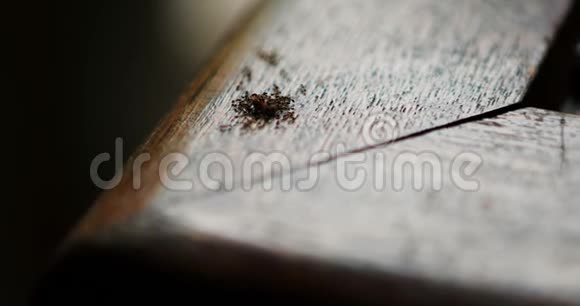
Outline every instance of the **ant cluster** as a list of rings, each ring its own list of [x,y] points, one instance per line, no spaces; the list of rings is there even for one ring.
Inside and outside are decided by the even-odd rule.
[[[266,92],[259,94],[256,93],[250,94],[246,91],[243,96],[233,101],[232,104],[234,110],[237,114],[236,118],[241,120],[241,130],[253,130],[262,128],[267,124],[275,121],[275,127],[279,128],[282,123],[293,123],[297,117],[294,111],[294,99],[289,96],[282,95],[277,85],[275,85],[270,93]]]
[[[274,122],[275,128],[279,128],[282,123],[292,123],[296,120],[297,116],[294,112],[294,99],[290,96],[282,95],[278,86],[274,84],[270,92],[256,93],[251,94],[247,91],[239,98],[232,101],[232,108],[237,114],[235,117],[241,125],[241,131],[248,131],[264,128],[267,124]],[[263,50],[259,50],[256,55],[259,58],[272,66],[276,66],[279,62],[280,56],[274,51],[267,52]],[[245,86],[245,82],[251,82],[252,76],[252,72],[246,65],[241,70],[242,78],[235,89],[242,90]],[[234,125],[229,124],[220,126],[222,132],[230,131]],[[302,84],[298,90],[301,94],[306,95],[306,88]]]

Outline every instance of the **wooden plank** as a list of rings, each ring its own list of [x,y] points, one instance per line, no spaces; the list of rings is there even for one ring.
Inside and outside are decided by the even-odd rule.
[[[523,213],[516,204],[504,206],[515,210],[503,220],[495,215],[505,235],[488,243],[486,239],[497,238],[478,206],[495,207],[504,201],[519,203],[515,194],[501,198],[502,184],[483,185],[478,195],[492,197],[483,205],[469,194],[450,189],[444,179],[441,192],[372,192],[366,184],[356,193],[343,192],[330,178],[332,166],[357,152],[378,152],[372,148],[389,144],[379,152],[398,153],[414,145],[441,154],[442,167],[447,166],[454,151],[469,149],[498,163],[480,177],[498,183],[511,161],[520,166],[520,158],[509,154],[521,150],[527,158],[525,165],[534,165],[536,173],[514,168],[524,175],[552,174],[548,157],[554,155],[555,114],[545,114],[544,122],[533,123],[520,113],[481,124],[458,128],[450,136],[422,137],[403,143],[393,141],[519,102],[532,78],[571,1],[543,1],[426,0],[349,2],[350,1],[275,1],[265,6],[250,26],[219,54],[141,149],[153,157],[143,168],[140,188],[134,189],[132,164],[118,187],[104,194],[74,234],[69,247],[87,242],[125,248],[148,240],[146,250],[222,279],[262,278],[280,286],[289,276],[296,291],[329,288],[337,280],[358,280],[359,284],[349,283],[339,295],[346,299],[360,298],[369,303],[386,303],[385,294],[376,286],[422,288],[439,302],[447,299],[476,302],[482,291],[490,290],[481,301],[504,301],[497,292],[514,288],[510,295],[532,296],[531,301],[576,301],[577,295],[570,293],[571,268],[560,282],[554,278],[553,260],[544,251],[518,262],[515,255],[537,250],[541,244],[564,249],[547,226],[555,225],[552,217],[536,231],[529,231],[508,258],[494,265],[482,255],[496,255],[518,232],[508,227],[529,225],[531,212],[550,210],[536,201]],[[220,126],[237,122],[231,103],[245,91],[261,93],[276,84],[284,94],[294,96],[297,121],[245,132],[237,125],[229,132],[220,131]],[[265,182],[276,181],[305,172],[320,164],[320,184],[309,192],[262,192],[257,189]],[[160,179],[159,166],[170,152],[184,152],[190,165],[176,177],[194,183],[183,192],[170,188]],[[213,185],[200,178],[199,166],[217,151],[232,162],[234,191],[228,193],[225,177]],[[569,217],[560,223],[576,231],[569,221],[576,212],[567,193],[576,176],[554,175],[563,199],[550,199],[559,205],[554,211],[570,210]],[[576,120],[572,117],[559,125],[567,150],[560,150],[559,161],[575,161]],[[249,157],[259,162],[279,162],[288,159],[270,178],[262,172],[255,175],[242,171]],[[464,239],[472,242],[474,249],[454,258],[449,255]],[[259,50],[279,54],[279,62],[276,66],[257,55]],[[535,260],[549,264],[539,272],[525,271]],[[269,263],[261,272],[248,270],[257,260]],[[369,270],[381,272],[378,279],[360,275],[368,264]],[[314,282],[313,277],[325,263],[331,265]],[[417,299],[414,295],[397,291],[404,301]],[[474,222],[473,230],[462,232],[460,226]],[[212,167],[207,173],[213,179],[221,173]],[[533,279],[534,273],[546,273],[546,280]],[[177,243],[164,244],[152,237],[162,234],[163,240]],[[153,240],[168,249],[151,249]],[[545,139],[534,124],[550,132]],[[542,234],[537,244],[530,240],[534,233]],[[243,182],[249,182],[249,192],[239,190]],[[571,162],[559,162],[563,174]],[[536,142],[536,150],[526,147],[527,141]],[[451,294],[441,288],[461,287]],[[435,237],[435,233],[451,233],[451,237]],[[375,245],[382,241],[391,244],[388,248]],[[573,262],[577,253],[566,249]],[[194,251],[209,246],[210,253]],[[539,188],[537,194],[547,195],[548,190]],[[393,205],[379,206],[387,198]],[[535,188],[543,181],[531,179]],[[348,201],[356,201],[362,204],[354,207]],[[489,150],[484,145],[506,150]],[[484,141],[475,141],[473,137],[484,137]],[[273,152],[283,155],[258,155]]]
[[[133,220],[139,233],[162,229],[172,232],[223,238],[285,256],[302,257],[357,269],[369,269],[389,274],[417,277],[460,287],[483,289],[514,296],[543,297],[553,302],[580,303],[580,179],[580,117],[527,108],[496,117],[433,132],[423,136],[399,142],[385,147],[356,154],[344,159],[358,161],[350,166],[351,176],[357,168],[366,178],[359,183],[340,180],[341,159],[319,167],[316,183],[306,190],[299,182],[315,172],[306,170],[273,179],[272,190],[264,191],[264,184],[256,184],[249,190],[237,189],[194,200],[179,192],[167,192],[157,198],[147,212]],[[415,178],[397,166],[398,161],[409,161],[414,170],[431,165],[435,170],[420,177],[421,186],[415,187]],[[459,167],[466,161],[478,166],[473,173],[465,172]],[[377,187],[376,172],[385,178],[382,187]],[[285,178],[290,182],[290,190],[285,189]],[[397,187],[399,177],[404,184]]]
[[[87,286],[104,286],[110,290],[93,289],[105,294],[121,293],[133,301],[167,290],[157,280],[123,267],[150,257],[149,266],[160,265],[179,270],[193,278],[210,279],[223,286],[259,288],[282,299],[301,294],[337,303],[367,305],[405,304],[426,305],[440,304],[477,305],[501,304],[516,305],[580,305],[578,274],[580,276],[579,217],[580,117],[529,108],[444,129],[338,159],[332,162],[273,178],[273,190],[263,191],[263,184],[257,184],[248,190],[218,191],[192,200],[188,193],[166,191],[158,194],[151,205],[127,220],[76,241],[68,246],[72,252],[89,244],[93,254],[127,253],[131,256],[120,264],[101,255],[91,255],[84,261],[72,258],[73,266],[60,282],[77,291],[63,290],[56,297],[81,296]],[[394,166],[399,158],[410,161],[415,168],[423,166],[407,157],[423,156],[422,162],[441,170],[441,187],[433,186],[438,175],[426,173],[421,188],[414,187],[415,178]],[[339,163],[361,157],[365,159],[350,166],[368,175],[361,185],[338,181]],[[462,182],[455,175],[464,170],[452,166],[458,161],[484,162]],[[309,171],[318,168],[318,178],[308,190],[295,188]],[[178,288],[160,296],[169,300],[196,288]],[[375,186],[377,169],[381,169],[385,179],[382,189]],[[286,177],[294,188],[281,190]],[[396,188],[396,178],[402,178],[402,188]],[[478,182],[475,191],[469,183]],[[385,160],[382,164],[376,161],[377,156]]]
[[[193,166],[206,155],[218,151],[227,154],[240,174],[236,181],[242,181],[242,161],[255,152],[283,151],[290,160],[289,169],[306,167],[315,152],[327,152],[344,143],[346,152],[359,150],[519,102],[535,73],[547,46],[569,4],[567,0],[551,1],[512,1],[508,3],[484,1],[415,1],[373,1],[362,4],[346,1],[276,3],[270,6],[242,40],[240,50],[228,60],[195,100],[195,105],[204,106],[195,116],[187,116],[182,119],[186,127],[180,137]],[[295,97],[297,120],[292,125],[284,124],[281,129],[272,124],[258,131],[243,133],[237,124],[231,132],[221,132],[220,125],[235,123],[237,114],[232,109],[232,101],[242,96],[245,90],[254,93],[269,92],[274,84],[285,94]],[[276,51],[280,62],[274,67],[256,55],[259,50]],[[386,124],[386,130],[372,130],[377,122]],[[194,166],[190,172],[194,181],[198,176]],[[242,72],[245,68],[251,72],[251,81]],[[300,94],[301,84],[307,90]]]
[[[154,133],[143,149],[153,155],[152,161],[145,166],[141,190],[133,193],[130,182],[124,180],[118,190],[101,197],[97,208],[86,221],[80,231],[88,231],[112,220],[122,219],[148,204],[148,199],[161,187],[157,167],[168,151],[186,152],[191,167],[186,172],[192,182],[191,195],[203,197],[206,191],[196,171],[199,161],[207,155],[218,151],[227,155],[236,170],[234,181],[241,182],[262,177],[243,177],[243,162],[250,155],[260,159],[256,152],[282,152],[290,159],[278,173],[306,167],[317,152],[333,152],[339,144],[343,145],[345,154],[377,145],[516,103],[520,101],[570,4],[569,0],[545,1],[540,0],[500,2],[479,0],[469,1],[450,0],[372,1],[363,4],[338,0],[322,2],[300,1],[275,1],[263,7],[258,16],[217,58],[184,95],[175,110]],[[275,83],[284,93],[295,97],[296,122],[276,129],[274,124],[250,133],[241,132],[238,125],[230,132],[222,132],[219,126],[235,122],[237,114],[232,110],[232,100],[242,96],[244,90],[258,93],[269,90]],[[257,52],[275,50],[279,56],[278,66],[268,65]],[[245,67],[251,72],[251,80],[242,72]],[[302,84],[306,93],[299,93]]]

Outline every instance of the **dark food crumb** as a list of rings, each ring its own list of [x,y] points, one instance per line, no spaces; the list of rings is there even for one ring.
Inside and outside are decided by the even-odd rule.
[[[237,114],[236,118],[241,119],[241,130],[250,130],[262,128],[272,121],[278,129],[281,123],[293,123],[297,117],[294,112],[293,100],[291,97],[282,95],[278,86],[274,85],[271,93],[253,94],[246,93],[241,97],[232,102],[234,110]]]
[[[304,84],[301,84],[299,88],[299,92],[303,95],[306,95],[307,94],[307,90]]]
[[[278,54],[275,50],[267,51],[262,49],[257,51],[257,56],[261,59],[267,63],[272,66],[277,66],[279,63],[280,59]]]

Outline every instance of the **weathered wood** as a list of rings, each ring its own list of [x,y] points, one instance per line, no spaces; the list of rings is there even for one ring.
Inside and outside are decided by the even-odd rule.
[[[272,5],[250,31],[238,53],[230,58],[193,103],[207,105],[199,115],[183,118],[189,127],[183,136],[183,142],[194,166],[188,172],[196,179],[195,169],[200,159],[212,152],[223,152],[232,158],[241,182],[242,162],[251,153],[277,151],[284,152],[291,162],[290,169],[303,168],[309,163],[313,153],[332,151],[338,143],[345,145],[345,151],[355,151],[519,102],[536,71],[547,46],[570,1],[515,1],[505,2],[475,1],[376,1],[361,3],[346,1],[313,2],[299,1]],[[296,123],[276,129],[274,124],[253,133],[243,133],[237,125],[230,133],[221,132],[219,126],[234,122],[236,114],[231,107],[233,100],[243,95],[244,91],[259,93],[270,90],[275,83],[283,93],[296,97]],[[257,50],[274,50],[281,57],[278,66],[269,65],[257,56]],[[387,124],[387,130],[372,130],[377,116]],[[245,66],[253,73],[250,82],[242,72]],[[302,84],[306,89],[306,95],[298,91]]]
[[[349,167],[366,174],[366,178],[354,191],[355,183],[340,184],[340,160],[320,166],[317,183],[307,190],[301,190],[298,181],[312,174],[305,170],[286,175],[291,183],[289,192],[282,189],[284,177],[274,178],[272,191],[264,191],[263,184],[257,184],[250,190],[239,189],[193,200],[182,194],[167,192],[158,198],[148,211],[134,221],[146,232],[151,230],[149,222],[186,233],[203,233],[295,256],[305,256],[340,265],[369,268],[386,273],[402,274],[465,287],[490,289],[513,295],[548,297],[555,300],[580,303],[580,152],[580,117],[529,108],[439,131],[352,156],[356,160],[365,160]],[[422,177],[423,186],[417,190],[408,171],[398,171],[396,161],[406,155],[424,157],[412,165],[415,169],[427,165],[441,167],[441,188],[434,187],[430,182],[437,182],[437,170]],[[469,179],[478,183],[477,188],[453,179],[461,170],[452,164],[463,160],[482,163]],[[377,170],[385,179],[384,187],[375,187]],[[404,176],[402,188],[395,186],[399,176]],[[376,157],[384,161],[379,166]]]
[[[414,0],[410,1],[375,1],[360,3],[345,1],[312,2],[308,1],[274,2],[262,9],[254,22],[235,39],[184,96],[176,109],[158,129],[144,147],[144,151],[153,152],[153,158],[144,174],[142,191],[128,196],[131,182],[124,181],[120,191],[107,194],[99,200],[100,206],[84,224],[83,230],[89,231],[110,219],[122,219],[147,204],[148,200],[160,187],[157,166],[166,151],[184,151],[189,155],[190,167],[184,171],[193,184],[192,196],[201,196],[207,190],[199,180],[197,169],[200,160],[210,153],[223,152],[233,161],[235,181],[239,183],[250,178],[243,176],[243,161],[256,152],[283,152],[291,161],[278,172],[303,168],[320,160],[310,160],[317,152],[333,152],[339,144],[344,145],[345,154],[384,143],[422,131],[503,107],[520,101],[571,1],[515,1],[505,2],[447,0],[443,1]],[[229,133],[220,131],[220,125],[233,123],[236,114],[231,110],[232,100],[241,96],[244,90],[261,93],[277,84],[284,94],[295,96],[297,121],[276,130],[274,124],[250,133],[242,133],[237,126]],[[257,56],[258,50],[275,50],[280,56],[280,63],[274,67]],[[253,74],[249,82],[242,71],[247,66]],[[125,197],[130,203],[122,205],[116,204]],[[300,84],[305,86],[306,94],[299,93]],[[238,90],[241,81],[245,85]]]
[[[578,179],[574,163],[578,158],[578,118],[529,109],[424,135],[418,133],[520,102],[570,1],[458,1],[308,1],[274,2],[266,6],[255,21],[219,54],[141,150],[152,154],[140,177],[142,186],[134,191],[131,170],[117,188],[104,194],[74,234],[69,247],[88,242],[111,247],[126,247],[147,241],[147,254],[188,266],[219,279],[253,278],[251,267],[263,261],[269,265],[255,272],[259,281],[285,287],[288,279],[296,291],[329,288],[339,280],[349,283],[338,296],[354,299],[363,294],[365,303],[386,303],[385,294],[378,287],[424,289],[437,301],[458,298],[463,303],[477,301],[483,291],[487,297],[524,296],[515,302],[561,301],[578,302],[575,285],[579,254],[576,249],[578,208],[574,201]],[[484,165],[475,174],[481,188],[475,192],[460,191],[445,174],[441,179],[441,191],[408,189],[409,177],[399,182],[408,188],[375,190],[371,179],[352,192],[341,190],[353,184],[337,185],[335,166],[346,159],[380,152],[386,155],[385,165],[405,151],[434,153],[442,169],[448,169],[460,152],[460,158],[483,159]],[[237,124],[230,132],[220,131],[220,125],[236,122],[231,102],[246,91],[261,93],[276,84],[284,94],[295,96],[297,120],[276,129],[274,125],[244,133]],[[194,183],[185,191],[172,190],[160,178],[159,165],[171,151],[185,152],[190,164],[176,177]],[[206,168],[209,178],[200,179],[200,164],[212,160],[211,153],[223,154],[232,165],[232,191],[218,169]],[[291,188],[288,192],[275,189],[280,181],[296,182],[311,169],[320,169],[319,182],[305,192]],[[262,162],[288,161],[272,175],[242,171],[249,158]],[[258,50],[275,51],[281,56],[277,66],[258,57]],[[153,251],[151,235],[178,242]],[[372,174],[381,166],[367,160],[362,167]],[[259,190],[266,182],[275,182],[273,192]],[[414,295],[397,290],[403,301],[414,300]],[[385,186],[394,187],[394,177],[385,176]],[[379,274],[378,278],[362,276],[369,271]],[[246,66],[251,72],[251,81],[242,71]],[[440,288],[455,288],[450,294]],[[198,247],[212,251],[197,253]]]
[[[412,303],[422,305],[441,303],[467,304],[556,305],[579,304],[580,247],[579,206],[580,117],[530,108],[511,112],[492,118],[434,131],[424,135],[341,158],[319,166],[318,181],[306,191],[297,189],[298,183],[309,171],[305,169],[274,178],[271,191],[264,191],[259,183],[249,190],[219,191],[193,200],[187,193],[166,191],[159,194],[151,205],[125,222],[101,231],[70,246],[89,244],[108,250],[132,250],[130,262],[142,256],[197,276],[202,275],[224,285],[241,284],[273,290],[282,296],[300,294],[362,304]],[[441,189],[434,188],[431,174],[426,174],[424,187],[416,190],[409,172],[396,171],[395,161],[404,154],[422,155],[428,164],[441,166]],[[338,183],[339,162],[365,156],[363,163],[350,166],[369,175],[356,190],[348,190],[354,183]],[[476,190],[453,179],[452,174],[462,170],[452,167],[455,160],[484,161],[468,179],[479,182]],[[97,262],[84,262],[83,267],[97,266],[96,272],[114,275],[124,265],[100,266],[97,258]],[[382,172],[385,176],[385,186],[377,189],[375,175]],[[87,268],[75,267],[75,273],[67,281],[73,283]],[[290,178],[292,189],[283,191],[280,186],[286,177]],[[404,178],[402,188],[397,189],[394,182],[399,176]],[[136,275],[140,285],[151,283]],[[377,155],[385,161],[381,164],[376,161]]]

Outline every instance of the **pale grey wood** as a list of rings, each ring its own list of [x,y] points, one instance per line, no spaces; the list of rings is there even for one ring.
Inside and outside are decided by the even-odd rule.
[[[146,146],[156,152],[153,165],[166,157],[163,153],[179,139],[189,165],[174,178],[193,183],[191,188],[179,189],[155,178],[142,193],[132,191],[130,182],[100,198],[101,209],[96,209],[81,226],[79,241],[119,233],[102,231],[102,225],[114,225],[124,231],[135,231],[140,238],[175,229],[177,236],[190,236],[192,241],[180,242],[195,253],[197,237],[216,237],[258,248],[358,269],[369,268],[384,274],[405,275],[451,284],[578,302],[579,249],[578,167],[578,118],[529,109],[424,135],[415,134],[520,102],[569,6],[570,1],[517,0],[507,1],[462,0],[322,1],[294,1],[276,1],[267,6],[233,46],[215,75],[196,83],[204,85],[172,115]],[[485,161],[474,177],[481,183],[478,191],[465,191],[452,184],[447,170],[441,179],[442,190],[409,189],[409,178],[404,180],[406,188],[374,190],[371,179],[350,192],[336,182],[336,165],[349,158],[385,153],[385,166],[406,151],[434,153],[442,169],[448,169],[457,156]],[[243,134],[237,125],[231,132],[221,132],[219,126],[235,122],[231,103],[245,91],[262,93],[275,85],[295,98],[297,121],[277,129],[272,126]],[[210,177],[218,179],[208,186],[200,177],[200,167],[215,152],[232,164],[233,191],[215,167],[207,170]],[[271,176],[242,171],[249,157],[262,162],[288,161]],[[293,185],[313,169],[320,169],[319,182],[305,192],[294,188],[282,192],[277,185],[287,179]],[[255,56],[258,50],[275,50],[280,56],[279,65],[272,65]],[[238,246],[216,239],[216,250],[239,250]],[[368,159],[362,164],[368,174],[382,168]],[[161,136],[171,139],[168,146],[154,147]],[[242,72],[245,66],[253,73],[249,82]],[[268,182],[275,183],[272,191],[260,190]],[[393,186],[393,177],[386,175],[386,186]],[[196,258],[211,260],[209,253]],[[243,190],[242,183],[249,182],[249,190]],[[307,93],[298,92],[302,84]]]
[[[571,1],[518,0],[512,1],[456,0],[334,1],[277,1],[258,13],[260,17],[246,33],[243,42],[193,103],[206,106],[199,116],[183,119],[192,125],[182,140],[192,161],[188,172],[195,181],[198,163],[207,153],[222,152],[234,161],[238,181],[242,180],[241,165],[249,153],[283,151],[290,159],[292,169],[305,167],[314,152],[330,152],[339,144],[344,144],[347,152],[386,142],[417,132],[520,102],[541,61],[546,49]],[[244,90],[260,93],[269,90],[274,84],[278,85],[283,93],[295,96],[298,119],[293,124],[277,130],[273,125],[251,133],[241,133],[238,127],[228,133],[221,132],[219,126],[233,122],[236,115],[231,108],[232,101],[242,95]],[[364,137],[376,116],[387,116],[393,125],[385,134],[376,133],[375,137]],[[255,55],[258,50],[274,50],[279,54],[280,63],[273,67]],[[245,66],[252,71],[251,81],[247,81],[242,71]],[[299,93],[300,84],[306,87],[306,95]]]
[[[342,159],[319,166],[319,182],[306,191],[297,190],[296,183],[308,174],[308,169],[274,178],[272,191],[264,191],[261,183],[246,191],[240,188],[230,192],[218,192],[193,201],[187,194],[165,191],[147,211],[136,218],[140,231],[151,231],[150,222],[162,220],[165,228],[172,228],[183,233],[202,233],[288,254],[313,258],[351,267],[370,268],[390,274],[416,276],[439,282],[494,290],[512,295],[546,297],[561,301],[580,303],[580,117],[531,108],[527,108],[491,118],[437,131],[348,157],[364,157],[366,161],[352,167],[361,169],[372,176],[376,169],[382,169],[386,177],[386,188],[376,189],[373,178],[368,178],[357,190],[347,191],[337,180],[338,164]],[[420,190],[414,190],[410,176],[405,177],[403,190],[394,190],[393,180],[406,173],[396,171],[393,164],[402,153],[427,153],[434,155],[443,169],[442,187],[439,191],[427,184]],[[457,159],[480,160],[484,162],[471,178],[480,182],[477,190],[467,191],[451,179],[453,161]],[[291,191],[281,190],[281,182],[288,176],[292,184]],[[384,154],[385,165],[379,167],[373,158],[379,154]]]

